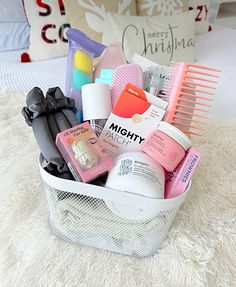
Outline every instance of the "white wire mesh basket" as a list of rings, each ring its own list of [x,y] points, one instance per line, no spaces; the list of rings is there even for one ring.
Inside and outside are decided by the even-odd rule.
[[[169,199],[155,199],[123,191],[119,191],[94,185],[59,178],[52,175],[45,171],[39,163],[41,176],[43,180],[47,197],[50,213],[50,226],[53,232],[59,237],[67,241],[138,257],[144,257],[154,255],[161,247],[166,237],[179,208],[185,199],[190,186],[188,188],[185,193],[175,198]]]

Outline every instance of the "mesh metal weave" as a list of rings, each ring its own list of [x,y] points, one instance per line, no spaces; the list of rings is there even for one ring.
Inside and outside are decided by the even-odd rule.
[[[108,207],[107,202],[101,199],[62,191],[52,187],[46,183],[44,183],[50,211],[50,221],[51,227],[55,234],[64,240],[76,243],[103,249],[128,255],[139,257],[144,257],[154,255],[162,245],[168,233],[168,231],[176,215],[178,208],[159,212],[150,218],[143,220],[135,220],[137,210],[124,204],[119,204],[119,208],[126,212],[126,219],[114,214]]]

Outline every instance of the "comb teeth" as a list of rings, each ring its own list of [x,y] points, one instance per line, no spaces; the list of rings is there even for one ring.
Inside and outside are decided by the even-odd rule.
[[[186,86],[180,86],[179,88],[181,89],[188,90],[192,91],[196,93],[203,93],[209,95],[216,95],[214,93],[203,90],[198,90],[200,89],[193,88]]]
[[[213,101],[213,99],[197,95],[183,92],[180,92],[179,94],[184,96],[189,97],[195,98],[202,99],[206,101]],[[181,97],[180,97],[181,99],[183,98]]]
[[[186,134],[194,135],[199,136],[203,136],[203,134],[197,133],[189,130],[183,129],[180,128],[181,131]]]
[[[221,70],[214,68],[213,68],[206,66],[198,64],[186,63],[188,64],[184,64],[189,68],[190,67],[194,68],[192,67],[197,68],[199,68],[205,70],[213,71],[217,72],[221,72]]]
[[[194,116],[204,119],[208,119],[208,117],[204,115],[194,113],[193,115],[193,112],[189,112],[185,110],[180,110],[177,108],[175,108],[174,112],[176,113],[183,114],[187,115]]]
[[[218,82],[211,79],[207,79],[194,76],[190,75],[186,75],[185,74],[184,79],[190,79],[202,81],[212,83],[217,84]]]
[[[192,110],[196,110],[202,112],[207,113],[210,111],[208,110],[197,108],[193,106],[186,105],[177,103],[177,106],[180,107]]]
[[[161,98],[165,98],[169,102],[164,120],[176,126],[185,133],[187,134],[200,136],[201,134],[193,130],[205,131],[202,125],[205,125],[208,118],[206,114],[211,106],[208,102],[213,101],[214,92],[217,82],[214,78],[219,78],[218,74],[220,70],[197,64],[183,63],[174,63],[173,70],[176,74],[174,81],[166,81],[163,88],[166,94]]]
[[[214,74],[202,72],[195,70],[190,69],[186,69],[186,72],[191,73],[202,75],[212,77],[219,78],[219,76]]]
[[[174,120],[179,119],[184,121],[185,123],[186,121],[189,122],[187,121],[197,123],[205,125],[207,123],[205,122],[201,122],[203,121],[196,120],[192,118],[190,118],[183,116],[175,115],[174,118]]]
[[[181,82],[185,85],[187,85],[185,84],[192,86],[190,85],[197,86],[198,86],[210,89],[216,89],[216,87],[203,84],[189,81],[184,80],[184,81]]]
[[[206,130],[201,127],[195,126],[189,124],[181,123],[174,121],[170,122],[173,124],[175,124],[179,126],[188,127],[192,127],[190,128],[201,130],[203,131]]]
[[[181,102],[190,103],[195,105],[199,105],[207,107],[211,107],[211,105],[198,101],[190,100],[186,99],[182,97],[179,97],[179,102],[183,103]],[[191,105],[190,107],[192,107]]]

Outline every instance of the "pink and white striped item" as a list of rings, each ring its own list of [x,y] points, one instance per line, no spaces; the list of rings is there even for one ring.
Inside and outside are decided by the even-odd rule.
[[[113,108],[115,104],[121,93],[124,89],[128,83],[130,83],[142,89],[143,89],[143,74],[142,70],[140,66],[136,64],[125,64],[120,66],[119,66],[114,70],[112,78],[111,89],[111,96],[112,106]]]

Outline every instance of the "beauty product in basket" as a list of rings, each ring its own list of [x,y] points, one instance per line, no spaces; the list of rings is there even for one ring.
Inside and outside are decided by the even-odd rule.
[[[126,192],[128,192],[152,198],[164,198],[164,191],[165,173],[163,167],[146,154],[141,152],[128,152],[120,155],[115,159],[115,163],[113,167],[110,171],[107,178],[106,187]],[[130,209],[118,202],[112,201],[106,201],[107,205],[112,212],[119,216],[127,219],[138,220],[144,220],[148,219],[153,216],[153,211],[151,210],[138,209],[133,213],[130,214]],[[127,206],[132,206],[132,202],[126,202]]]
[[[132,65],[133,64],[136,64],[140,66],[142,68],[143,72],[147,71],[150,67],[154,67],[159,66],[158,64],[136,53],[135,52],[131,60]]]
[[[91,126],[94,130],[97,136],[99,136],[111,112],[111,95],[110,86],[106,84],[98,83],[93,83],[82,86],[82,97],[83,119],[85,121],[89,121]]]
[[[142,70],[140,66],[135,64],[125,64],[116,68],[113,73],[112,81],[111,85],[112,91],[111,95],[112,101],[112,106],[113,108],[122,92],[125,88],[128,83],[130,83],[142,89],[143,87],[143,74]]]
[[[108,171],[112,166],[112,161],[107,154],[101,147],[98,143],[98,140],[96,135],[91,127],[88,122],[82,124],[75,127],[62,132],[58,134],[56,140],[56,144],[62,156],[66,162],[74,177],[78,181],[88,182],[94,179]]]
[[[189,183],[198,164],[201,157],[201,153],[197,150],[193,148],[190,148],[187,152],[184,158],[174,171],[172,172],[167,173],[166,177],[165,192],[165,198],[170,198],[178,196],[184,192],[185,192]]]
[[[69,44],[69,51],[67,57],[66,87],[65,90],[67,97],[75,98],[76,108],[82,114],[81,91],[81,87],[86,84],[92,82],[93,66],[93,61],[94,57],[100,56],[106,47],[106,46],[96,42],[80,31],[75,29],[69,29],[67,33]]]
[[[170,80],[172,80],[173,76],[171,72],[171,68],[169,66],[157,65],[153,67],[149,67],[144,73],[144,85],[143,89],[147,91],[149,91],[149,93],[153,94],[165,100],[165,95],[166,95],[164,87],[165,87]]]
[[[105,125],[99,138],[100,142],[107,151],[111,157],[115,157],[123,152],[130,151],[141,151],[141,144],[149,133],[157,128],[158,124],[162,119],[165,112],[166,102],[145,92],[134,85],[128,84],[120,96]]]
[[[208,118],[205,114],[209,113],[210,103],[213,99],[212,96],[214,96],[217,82],[216,79],[219,78],[219,74],[220,70],[204,66],[197,64],[180,62],[178,63],[173,63],[171,70],[171,74],[174,75],[173,79],[166,84],[165,91],[165,99],[169,102],[167,110],[164,120],[165,121],[177,127],[187,134],[202,136],[203,126]]]
[[[110,86],[111,86],[113,71],[113,69],[101,69],[100,76],[99,78],[95,78],[95,83],[104,83],[109,85]]]
[[[143,152],[147,153],[149,155],[158,162],[168,171],[173,171],[184,157],[186,152],[192,145],[191,140],[182,132],[174,126],[162,121],[159,124],[158,128],[149,135],[143,143],[141,148]]]
[[[58,177],[70,179],[74,179],[73,178],[64,160],[58,150],[55,144],[56,135],[60,132],[77,125],[80,123],[73,112],[74,106],[74,100],[64,96],[59,87],[49,88],[45,98],[41,88],[35,87],[28,93],[26,101],[27,107],[23,107],[22,113],[28,125],[32,126],[33,132],[39,147],[41,151],[44,162],[44,169]]]
[[[95,66],[93,74],[93,77],[94,79],[99,77],[99,74],[102,79],[101,74],[102,69],[114,69],[119,66],[127,63],[126,62],[126,61],[121,44],[122,43],[110,43],[106,48],[103,53],[99,61]]]

